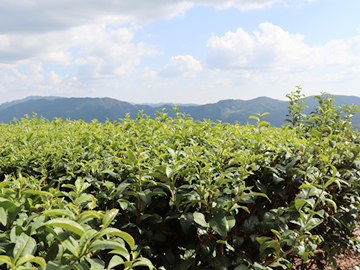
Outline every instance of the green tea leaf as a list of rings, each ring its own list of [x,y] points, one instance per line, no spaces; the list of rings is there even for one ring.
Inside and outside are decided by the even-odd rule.
[[[0,261],[1,263],[5,263],[9,265],[10,266],[12,266],[12,262],[10,258],[10,257],[4,255],[0,255]]]
[[[145,189],[147,190],[137,192],[140,199],[145,202],[146,205],[150,205],[152,196],[152,191],[148,189]]]
[[[87,231],[81,236],[79,243],[79,248],[82,253],[86,252],[84,250],[93,237],[99,233],[96,230],[92,229],[91,229]]]
[[[307,201],[303,199],[298,199],[296,200],[295,201],[295,206],[296,210],[300,212],[302,207],[307,203]]]
[[[194,221],[194,218],[193,213],[185,213],[187,214],[182,214],[180,217],[180,224],[185,234],[187,234],[189,230],[190,227]]]
[[[26,255],[31,255],[35,253],[36,249],[36,240],[31,237],[30,237],[24,233],[21,233],[21,234],[16,240],[15,246],[13,252],[14,260],[17,261],[17,259],[22,257]]]
[[[115,267],[124,263],[124,259],[123,261],[122,257],[115,255],[113,256],[112,257],[109,263],[107,268],[109,269],[113,269]]]
[[[105,170],[104,171],[103,169],[102,174],[107,174],[111,176],[112,177],[117,179],[119,176],[120,175],[116,173],[112,170],[108,169]]]
[[[107,228],[99,232],[98,238],[103,236],[106,235],[114,235],[119,237],[126,241],[130,247],[131,250],[133,250],[135,246],[135,242],[133,237],[129,234],[118,229],[114,228]]]
[[[44,226],[51,226],[60,227],[66,230],[68,230],[77,234],[80,236],[82,236],[85,232],[84,228],[81,225],[74,221],[63,218],[58,218],[47,221],[48,222],[44,223]]]
[[[131,161],[132,164],[136,164],[137,163],[137,159],[133,151],[129,148],[128,148],[126,152],[126,155],[129,161]]]
[[[250,270],[250,268],[248,266],[244,265],[240,265],[235,268],[233,269],[236,270]]]
[[[74,219],[75,219],[75,216],[73,212],[69,210],[63,209],[53,209],[51,210],[47,210],[42,213],[43,216],[49,216],[62,215],[69,216]]]
[[[221,236],[225,238],[227,237],[227,232],[229,227],[227,221],[226,217],[223,215],[225,214],[220,212],[215,215],[215,216],[210,218],[209,223],[211,228],[217,233]]]
[[[193,215],[194,222],[195,222],[203,227],[207,228],[208,226],[209,228],[209,224],[206,221],[204,214],[199,212],[194,212]]]
[[[37,195],[44,195],[48,196],[53,197],[53,194],[50,193],[45,191],[35,190],[27,190],[23,191],[24,194]]]
[[[90,246],[88,250],[90,252],[95,252],[100,250],[111,249],[118,247],[122,247],[122,245],[118,242],[113,241],[109,240],[95,240]]]
[[[4,181],[0,183],[0,190],[5,187],[13,183],[14,182],[8,181]]]
[[[0,220],[4,227],[5,225],[6,227],[7,221],[7,215],[4,209],[5,208],[0,207]]]
[[[104,228],[107,228],[111,223],[114,219],[118,213],[120,211],[117,209],[113,209],[111,210],[104,215],[106,216],[104,216],[102,221]]]
[[[136,259],[136,261],[134,262],[132,266],[135,267],[140,266],[144,266],[151,270],[155,269],[153,265],[150,260],[144,257],[139,257],[141,258]]]
[[[30,262],[35,263],[39,265],[44,269],[46,266],[46,261],[41,257],[36,257],[32,255],[29,254],[22,257],[17,261],[16,266],[18,266],[22,265],[27,262]]]

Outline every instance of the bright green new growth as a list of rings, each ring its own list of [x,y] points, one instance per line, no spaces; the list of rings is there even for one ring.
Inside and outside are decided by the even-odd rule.
[[[305,100],[300,100],[301,98],[305,96],[306,95],[301,94],[301,87],[297,85],[297,89],[296,91],[286,95],[287,98],[289,98],[289,105],[288,107],[289,111],[287,115],[285,116],[290,117],[284,121],[286,121],[290,123],[290,124],[293,128],[297,127],[302,128],[303,126],[302,120],[307,116],[303,113],[304,107],[308,107],[302,103],[305,103]]]
[[[319,259],[324,259],[336,267],[334,255],[350,248],[359,251],[359,241],[351,235],[358,218],[360,197],[359,192],[359,133],[351,129],[350,118],[358,110],[354,107],[334,107],[333,96],[318,95],[319,106],[307,117],[302,114],[304,108],[299,87],[296,92],[289,95],[289,126],[274,128],[262,119],[267,113],[251,117],[257,119],[257,126],[248,125],[244,126],[212,122],[208,120],[194,122],[190,116],[181,114],[174,107],[177,117],[171,118],[162,110],[153,120],[140,112],[134,120],[128,116],[118,122],[106,123],[39,119],[35,117],[15,120],[10,125],[0,124],[0,269],[27,269],[34,266],[40,269],[172,269],[176,270],[197,269],[289,269],[295,255],[307,262],[315,258],[319,269],[323,268]]]

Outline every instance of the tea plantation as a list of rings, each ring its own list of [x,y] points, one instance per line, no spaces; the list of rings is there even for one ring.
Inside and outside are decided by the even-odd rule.
[[[288,122],[283,128],[273,128],[265,121],[266,113],[253,116],[257,121],[257,126],[216,123],[206,120],[197,123],[189,116],[178,113],[173,119],[163,112],[158,112],[155,120],[140,112],[136,119],[125,118],[116,122],[98,123],[95,119],[92,123],[57,119],[51,120],[26,117],[0,126],[0,269],[26,269],[35,267],[48,270],[73,269],[79,270],[98,269],[221,269],[250,270],[291,269],[294,258],[301,258],[304,263],[313,262],[322,270],[321,258],[336,268],[335,254],[351,249],[360,251],[359,240],[352,234],[359,218],[360,190],[360,133],[351,127],[351,118],[358,110],[353,106],[335,107],[333,96],[317,96],[319,104],[309,116],[303,116],[300,90],[287,95],[290,100]]]

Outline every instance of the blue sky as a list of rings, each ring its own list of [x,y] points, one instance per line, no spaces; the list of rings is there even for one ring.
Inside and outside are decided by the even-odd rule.
[[[300,85],[307,96],[326,92],[336,95],[351,95],[360,96],[360,15],[360,0],[337,1],[333,0],[213,0],[126,0],[118,1],[56,0],[18,1],[5,0],[1,2],[0,17],[0,103],[24,98],[31,95],[74,97],[109,97],[136,103],[150,103],[165,102],[206,104],[225,99],[250,99],[262,96],[285,100],[285,95],[295,90],[295,86]]]

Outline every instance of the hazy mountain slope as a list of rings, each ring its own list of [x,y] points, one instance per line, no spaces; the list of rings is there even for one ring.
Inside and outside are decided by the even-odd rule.
[[[38,99],[30,97],[26,100],[14,101],[11,106],[5,103],[0,106],[8,105],[0,111],[0,122],[9,123],[14,117],[18,119],[22,118],[26,114],[31,116],[33,112],[37,113],[38,117],[42,116],[51,120],[55,117],[67,119],[90,121],[97,118],[99,122],[103,122],[107,119],[113,121],[124,117],[128,112],[131,118],[135,118],[140,110],[154,119],[155,112],[163,110],[172,117],[176,115],[171,105],[164,105],[154,108],[150,106],[133,104],[109,98],[64,98],[50,97]],[[283,124],[288,112],[288,102],[264,97],[261,97],[250,100],[224,100],[211,104],[179,107],[179,111],[190,115],[195,120],[209,119],[213,121],[219,121],[233,123],[237,122],[255,124],[255,120],[249,118],[249,116],[261,113],[269,112],[269,115],[264,116],[263,120],[271,123],[271,125],[279,127]],[[360,98],[352,96],[336,96],[336,105],[351,105],[354,103],[360,106]],[[306,104],[308,107],[303,111],[308,115],[318,104],[318,100],[313,97],[306,97]],[[353,119],[353,125],[360,129],[360,115],[356,115]]]
[[[100,122],[104,122],[107,118],[111,121],[117,120],[124,117],[129,112],[131,117],[136,117],[139,110],[143,110],[146,114],[151,115],[155,114],[155,110],[149,106],[143,105],[131,105],[130,103],[108,98],[60,98],[53,100],[42,99],[36,100],[30,100],[20,104],[16,104],[4,110],[0,111],[0,122],[9,123],[14,117],[19,119],[27,113],[30,117],[34,111],[36,112],[38,117],[44,117],[51,120],[55,117],[65,119],[90,121],[97,118]]]
[[[30,100],[34,100],[43,99],[53,100],[61,97],[51,96],[29,96],[29,97],[22,99],[9,102],[7,102],[0,104],[0,111],[10,107],[17,104],[26,102]]]
[[[175,103],[167,102],[163,103],[165,102],[162,102],[158,103],[142,103],[137,105],[147,105],[151,107],[157,108],[159,107],[168,106],[175,107],[173,106],[178,105],[182,107],[193,106],[199,106],[199,104],[189,103]],[[130,104],[134,104],[136,103],[132,103]]]
[[[179,107],[179,111],[191,115],[191,117],[197,120],[209,119],[215,121],[229,122],[230,123],[240,122],[240,124],[245,124],[248,122],[254,125],[255,120],[249,118],[249,116],[258,113],[270,112],[270,115],[265,116],[264,120],[270,122],[275,126],[280,126],[283,124],[287,110],[288,102],[273,99],[265,97],[260,97],[255,99],[246,101],[242,100],[223,100],[216,103],[196,106]],[[169,106],[165,106],[166,110],[170,116],[174,115],[172,108]]]

